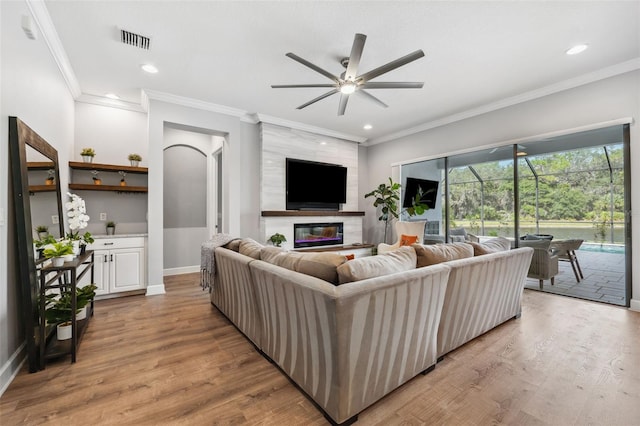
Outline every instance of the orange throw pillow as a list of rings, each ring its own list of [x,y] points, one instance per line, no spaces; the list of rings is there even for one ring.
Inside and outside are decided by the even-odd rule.
[[[355,258],[355,254],[346,254],[345,256],[347,261],[350,260],[356,259]]]
[[[417,242],[418,238],[417,236],[413,235],[406,235],[402,234],[400,238],[400,246],[409,246]]]

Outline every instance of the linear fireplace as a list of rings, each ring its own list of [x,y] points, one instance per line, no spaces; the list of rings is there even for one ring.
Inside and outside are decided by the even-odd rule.
[[[337,222],[335,223],[318,223],[294,224],[294,248],[311,247],[330,245],[339,245],[343,244],[343,222]]]

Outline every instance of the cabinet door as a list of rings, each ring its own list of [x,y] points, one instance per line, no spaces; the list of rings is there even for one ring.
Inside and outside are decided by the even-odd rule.
[[[109,270],[108,266],[109,262],[109,250],[94,250],[94,282],[97,286],[96,295],[104,295],[109,293]],[[91,282],[90,272],[87,272],[82,278],[82,280],[78,283],[78,287],[83,287]]]
[[[130,248],[126,249],[115,249],[110,251],[110,292],[118,292],[136,290],[145,288],[145,284],[144,267],[145,263],[144,254],[144,248]]]

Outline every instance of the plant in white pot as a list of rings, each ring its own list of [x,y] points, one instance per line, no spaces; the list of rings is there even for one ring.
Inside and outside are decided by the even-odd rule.
[[[59,241],[49,244],[44,247],[43,255],[47,258],[52,260],[54,267],[58,267],[62,266],[65,260],[65,256],[73,253],[73,246],[64,240],[63,241]]]
[[[107,235],[114,235],[115,233],[116,222],[110,221],[106,223],[106,229]]]
[[[93,148],[83,148],[80,154],[84,162],[88,163],[92,163],[93,158],[96,154]]]
[[[95,298],[97,286],[93,283],[87,285],[83,287],[78,287],[76,290],[76,305],[78,312],[76,315],[76,319],[79,320],[86,318],[87,305]]]
[[[136,167],[140,164],[139,163],[142,159],[142,158],[139,154],[133,153],[128,155],[128,159],[130,162],[131,166]]]
[[[45,314],[46,321],[50,325],[55,325],[57,329],[57,340],[66,340],[72,338],[72,315],[74,314],[72,311],[72,298],[70,292],[64,292],[60,294],[50,294],[46,295],[47,307]]]

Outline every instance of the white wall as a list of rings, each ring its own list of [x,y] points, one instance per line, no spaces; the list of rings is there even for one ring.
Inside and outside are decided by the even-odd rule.
[[[223,227],[226,232],[235,235],[249,236],[257,239],[258,227],[253,228],[250,224],[245,227],[242,218],[249,218],[257,222],[259,218],[259,207],[255,208],[251,202],[245,201],[251,197],[255,197],[255,193],[248,193],[242,189],[255,187],[259,178],[259,164],[254,161],[260,156],[256,152],[259,148],[259,141],[249,138],[256,133],[244,127],[249,123],[242,123],[238,117],[174,104],[150,98],[148,115],[149,161],[149,173],[148,258],[149,279],[147,289],[147,295],[160,294],[164,293],[163,275],[163,180],[162,176],[163,166],[163,149],[164,131],[167,123],[201,129],[206,132],[225,136],[223,151]]]
[[[5,223],[0,226],[0,302],[0,394],[5,390],[25,356],[23,349],[25,335],[23,330],[17,290],[17,256],[15,244],[12,191],[7,190],[13,184],[9,178],[10,169],[8,161],[8,116],[17,116],[58,150],[60,164],[66,164],[73,149],[74,103],[66,84],[41,36],[36,40],[28,40],[21,28],[22,15],[31,15],[23,1],[1,1],[0,6],[0,135],[3,142],[0,146],[0,221]],[[67,168],[61,167],[61,186],[65,192],[69,176]]]
[[[640,311],[640,184],[640,168],[634,167],[640,160],[640,133],[637,121],[640,116],[640,71],[635,71],[489,113],[409,136],[391,142],[368,147],[368,179],[370,183],[383,182],[391,175],[392,164],[403,162],[422,157],[434,158],[454,152],[547,133],[566,130],[632,116],[634,122],[631,126],[631,155],[632,169],[631,174],[633,251],[633,284],[631,308]],[[371,236],[378,225],[371,204],[361,199],[363,208],[367,212],[365,228]]]

